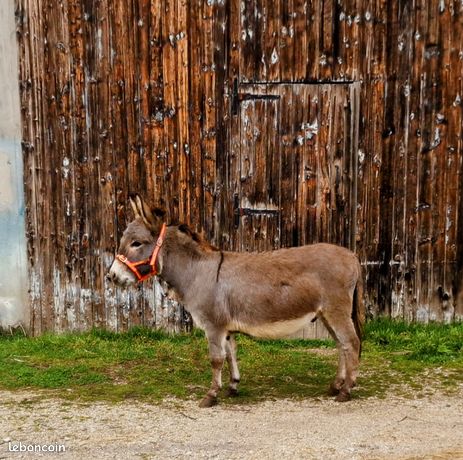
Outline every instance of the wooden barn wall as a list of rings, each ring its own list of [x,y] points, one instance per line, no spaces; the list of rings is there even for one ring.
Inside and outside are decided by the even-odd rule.
[[[359,85],[356,166],[355,189],[353,242],[364,266],[367,283],[365,298],[370,313],[424,321],[461,319],[463,315],[463,147],[462,142],[463,2],[445,0],[334,0],[330,1],[268,0],[17,0],[16,18],[20,53],[20,74],[32,331],[80,329],[98,326],[121,330],[135,324],[158,325],[177,329],[182,327],[183,310],[168,300],[155,282],[129,290],[117,289],[104,279],[120,236],[131,215],[127,208],[127,193],[140,191],[168,209],[169,220],[187,222],[225,249],[237,247],[233,208],[233,149],[231,144],[238,123],[233,121],[237,93],[250,85],[295,85],[338,84]],[[305,220],[291,215],[295,203],[308,193],[297,147],[289,142],[282,166],[298,185],[282,183],[280,200],[288,218],[280,224],[288,236],[281,245],[303,242]],[[291,124],[292,111],[279,109],[279,120]],[[278,131],[275,144],[283,142]]]
[[[131,216],[127,202],[128,192],[138,191],[169,209],[169,220],[180,220],[211,231],[216,180],[215,163],[215,82],[213,60],[213,6],[198,1],[193,9],[185,2],[170,1],[54,0],[19,0],[17,7],[18,34],[21,52],[21,86],[30,278],[33,331],[83,329],[93,326],[122,330],[137,324],[158,325],[172,329],[182,328],[183,313],[181,308],[165,298],[163,290],[154,282],[129,290],[120,289],[105,280],[105,276],[114,256],[117,242]]]

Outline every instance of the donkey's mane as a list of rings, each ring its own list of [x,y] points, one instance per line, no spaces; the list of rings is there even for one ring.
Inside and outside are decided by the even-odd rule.
[[[210,243],[200,234],[194,231],[186,224],[179,224],[178,227],[179,231],[189,236],[193,241],[197,243],[202,250],[207,251],[219,251],[219,249]]]

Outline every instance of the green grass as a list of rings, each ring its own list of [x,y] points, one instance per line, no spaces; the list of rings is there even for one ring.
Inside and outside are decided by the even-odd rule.
[[[73,399],[118,401],[130,398],[154,402],[170,396],[199,399],[207,390],[211,375],[207,353],[207,344],[203,334],[197,330],[191,334],[169,335],[165,333],[141,328],[135,328],[126,333],[119,334],[98,330],[81,334],[45,335],[34,338],[4,335],[0,336],[0,389],[47,389],[51,394]],[[367,324],[358,387],[353,395],[357,398],[382,397],[391,392],[407,396],[425,395],[430,391],[455,391],[463,383],[463,324],[441,325],[410,325],[389,320],[376,320]],[[255,340],[245,336],[238,336],[239,358],[242,381],[239,398],[221,401],[237,404],[275,398],[311,398],[324,396],[329,383],[334,376],[337,363],[337,354],[332,341],[273,341]],[[224,383],[229,378],[225,368]]]
[[[427,363],[445,364],[462,358],[463,348],[463,323],[445,325],[432,323],[427,325],[419,324],[409,324],[383,319],[368,323],[366,328],[367,344],[377,350],[388,350],[392,352],[404,351],[406,359]]]
[[[390,386],[397,393],[407,395],[425,395],[436,390],[453,391],[463,384],[463,323],[447,324],[408,324],[391,320],[384,319],[372,321],[366,325],[366,339],[364,343],[364,351],[363,368],[370,377],[361,380],[367,394],[375,394],[381,397],[381,391],[374,388],[376,383],[386,391]]]

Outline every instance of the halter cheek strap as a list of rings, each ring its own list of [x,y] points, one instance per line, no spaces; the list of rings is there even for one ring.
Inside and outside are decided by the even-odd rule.
[[[131,262],[127,257],[120,254],[116,254],[116,259],[128,267],[128,269],[136,275],[138,282],[142,282],[149,278],[158,274],[156,267],[156,262],[161,248],[164,242],[167,231],[167,227],[165,223],[163,223],[159,236],[154,247],[153,252],[150,258],[141,261],[135,262]],[[143,270],[144,273],[141,273],[139,269],[144,266],[150,269],[147,273]]]

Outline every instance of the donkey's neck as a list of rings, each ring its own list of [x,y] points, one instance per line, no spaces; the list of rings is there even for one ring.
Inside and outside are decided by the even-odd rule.
[[[196,243],[183,235],[178,234],[175,228],[169,229],[162,252],[162,270],[159,276],[170,285],[180,296],[182,300],[186,300],[194,287],[196,281],[200,276],[202,280],[210,278],[215,281],[214,275],[220,261],[220,252],[216,251],[208,251],[203,249]]]

